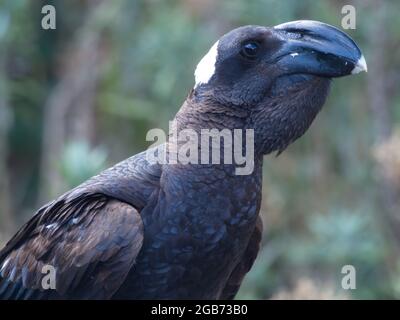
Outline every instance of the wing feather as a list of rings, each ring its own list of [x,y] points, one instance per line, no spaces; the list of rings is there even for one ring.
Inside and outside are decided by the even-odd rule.
[[[14,236],[0,253],[0,299],[37,299],[41,298],[66,299],[108,299],[117,290],[134,264],[143,242],[143,225],[138,211],[132,206],[126,203],[101,194],[87,194],[83,193],[72,199],[62,199],[55,201],[40,209],[38,213]],[[45,274],[43,267],[47,265],[53,267],[56,272],[55,282],[56,288],[44,290],[41,283]]]

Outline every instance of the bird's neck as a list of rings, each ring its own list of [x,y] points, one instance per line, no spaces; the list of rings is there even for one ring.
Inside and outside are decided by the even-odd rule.
[[[203,165],[212,164],[215,168],[222,169],[229,174],[244,175],[248,175],[252,173],[255,164],[259,165],[262,160],[262,154],[255,154],[255,144],[254,129],[248,128],[249,110],[245,108],[231,105],[224,105],[217,102],[211,98],[201,99],[195,96],[192,92],[187,99],[176,116],[170,129],[169,146],[172,155],[182,152],[195,152],[198,161],[190,161],[191,164],[199,164]],[[238,166],[246,168],[237,170]]]
[[[198,131],[202,129],[214,129],[221,130],[226,129],[230,130],[244,128],[246,127],[249,116],[249,110],[240,106],[222,103],[216,100],[212,94],[204,93],[200,94],[192,90],[174,119],[177,125],[177,129],[180,130],[189,128]]]
[[[231,206],[237,207],[246,206],[251,199],[258,199],[254,202],[258,204],[261,198],[262,174],[262,155],[254,154],[254,148],[247,147],[255,141],[246,141],[246,134],[245,130],[248,117],[247,110],[220,105],[210,100],[205,103],[189,97],[184,104],[174,119],[175,126],[172,130],[178,136],[185,130],[192,130],[197,138],[198,145],[190,150],[198,151],[197,163],[184,163],[180,160],[175,164],[169,164],[163,167],[163,191],[166,196],[182,200],[184,202],[188,201],[188,207],[195,200],[197,208],[220,208],[222,203],[226,203],[227,209]],[[170,150],[175,156],[181,154],[173,148],[188,147],[188,141],[178,138],[173,141],[169,140],[167,153],[170,163],[171,157]],[[205,140],[203,134],[204,130],[214,130],[217,134],[223,132],[232,136],[230,142],[226,143],[224,133],[217,138],[217,144],[210,139],[206,146],[201,142]],[[239,135],[234,133],[234,129],[240,129],[242,134],[241,143],[235,142]],[[207,214],[218,216],[217,212],[210,209]],[[258,210],[247,213],[252,216],[256,216]],[[215,159],[213,151],[217,151],[218,159]],[[240,153],[242,161],[237,161]],[[226,161],[230,154],[230,161]],[[206,151],[208,156],[203,157]],[[224,153],[231,147],[228,153]],[[204,158],[209,161],[203,162]]]

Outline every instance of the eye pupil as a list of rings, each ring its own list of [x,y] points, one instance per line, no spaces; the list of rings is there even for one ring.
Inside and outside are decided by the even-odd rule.
[[[259,52],[259,44],[255,42],[249,42],[245,44],[244,44],[242,48],[242,55],[246,57],[247,58],[253,59],[256,58]]]

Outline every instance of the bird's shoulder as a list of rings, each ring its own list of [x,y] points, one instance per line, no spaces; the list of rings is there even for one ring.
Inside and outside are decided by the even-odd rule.
[[[162,172],[162,165],[158,163],[152,163],[147,160],[146,151],[144,151],[118,163],[86,181],[72,190],[60,197],[65,199],[74,198],[83,193],[100,193],[108,196],[128,203],[140,211],[146,204],[152,192],[160,187],[160,179]]]

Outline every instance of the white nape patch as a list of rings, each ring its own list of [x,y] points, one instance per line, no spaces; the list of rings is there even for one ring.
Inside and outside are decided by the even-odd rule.
[[[293,58],[299,55],[299,53],[295,52],[293,53],[292,53],[289,55],[293,57]]]
[[[364,56],[362,55],[360,59],[358,60],[356,65],[352,71],[351,70],[351,74],[357,74],[363,71],[367,72],[367,66],[366,61]]]
[[[2,265],[0,271],[1,272],[5,269],[10,261],[10,258],[6,259],[6,260]]]
[[[197,85],[208,83],[215,71],[215,64],[217,60],[218,52],[218,45],[219,41],[217,41],[211,48],[208,53],[204,56],[198,64],[197,66],[194,74],[195,78],[195,87],[199,86]]]
[[[77,224],[79,220],[78,218],[73,218],[72,222],[73,224]]]

